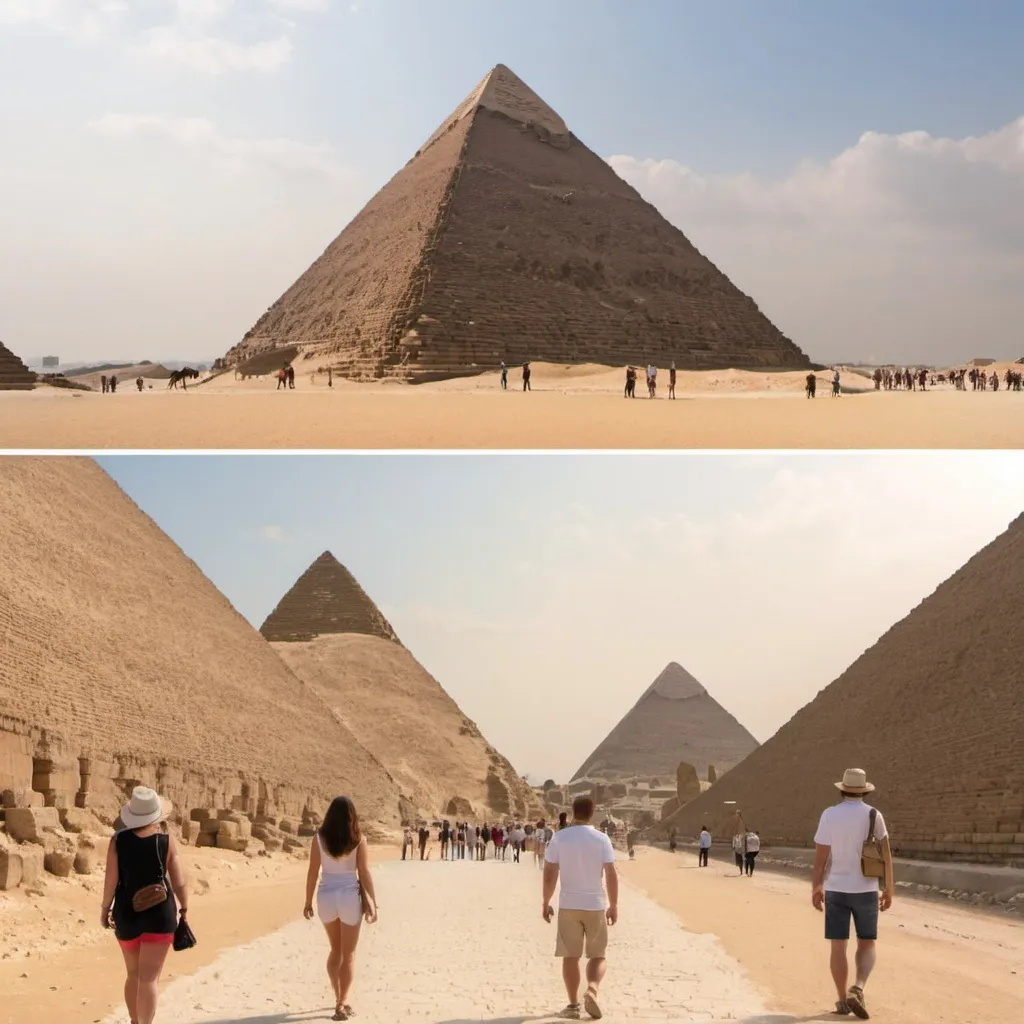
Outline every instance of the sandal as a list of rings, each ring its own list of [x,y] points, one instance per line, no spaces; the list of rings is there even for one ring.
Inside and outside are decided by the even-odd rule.
[[[349,1004],[344,1004],[342,1008],[343,1010],[348,1016],[350,1018],[356,1016],[355,1012]]]
[[[593,1019],[600,1019],[603,1015],[597,1000],[597,994],[595,990],[588,988],[585,994],[584,1001],[584,1006],[589,1016]]]
[[[839,1015],[849,1015],[851,1012],[846,1000],[837,1000],[835,1006],[834,1014]]]
[[[856,1016],[861,1019],[867,1020],[870,1016],[867,1010],[864,999],[863,987],[854,985],[849,989],[846,1002],[850,1011]]]
[[[581,1011],[580,1004],[568,1004],[558,1015],[560,1019],[581,1020]]]
[[[338,1007],[330,1020],[335,1021],[347,1021],[350,1017],[343,1007]]]

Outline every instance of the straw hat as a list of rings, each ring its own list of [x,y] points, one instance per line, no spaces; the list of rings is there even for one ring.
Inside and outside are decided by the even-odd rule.
[[[866,772],[862,769],[854,768],[845,770],[842,780],[833,784],[841,791],[856,795],[860,795],[872,792],[876,787],[867,780]]]
[[[138,829],[165,819],[171,812],[173,805],[150,788],[138,785],[133,790],[130,800],[121,808],[120,821],[126,829]]]

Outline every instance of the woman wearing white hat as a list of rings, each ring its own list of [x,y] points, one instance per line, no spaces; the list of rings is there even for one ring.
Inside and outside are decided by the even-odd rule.
[[[113,927],[124,957],[127,973],[124,996],[132,1024],[152,1024],[155,1016],[159,978],[176,929],[179,913],[183,918],[187,912],[187,891],[176,843],[161,827],[172,806],[151,789],[139,785],[121,811],[119,827],[108,847],[101,921],[104,928]]]

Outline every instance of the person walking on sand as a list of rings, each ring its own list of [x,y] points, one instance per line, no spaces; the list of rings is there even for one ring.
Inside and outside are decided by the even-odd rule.
[[[502,361],[500,365],[500,385],[502,390],[507,390],[508,380],[508,369],[505,363]]]
[[[523,391],[531,391],[531,378],[532,372],[530,362],[523,363],[522,369]]]
[[[422,862],[426,857],[426,849],[430,834],[425,822],[422,822],[419,828],[418,835],[419,858]]]
[[[124,987],[124,999],[132,1024],[152,1024],[156,1013],[159,981],[178,921],[187,915],[187,889],[176,843],[161,826],[171,810],[171,804],[149,788],[138,785],[120,812],[120,828],[110,841],[107,852],[100,924],[106,929],[113,928],[124,959],[127,975]]]
[[[805,389],[807,398],[812,399],[816,397],[816,387],[817,379],[815,374],[812,372],[805,377]]]
[[[745,873],[749,878],[753,875],[756,858],[760,849],[760,843],[759,834],[753,830],[749,830],[744,837],[745,849],[744,857]]]
[[[413,845],[413,835],[411,827],[408,823],[403,823],[403,835],[401,859],[405,861],[407,857],[407,851],[409,855],[409,859],[412,859]]]
[[[875,964],[879,912],[888,910],[892,905],[894,886],[891,849],[883,815],[864,802],[864,797],[875,790],[863,769],[846,769],[841,781],[834,784],[842,794],[842,801],[822,812],[815,838],[815,860],[812,885],[812,905],[825,914],[825,937],[830,943],[830,967],[837,994],[836,1014],[852,1013],[862,1019],[869,1019],[863,990]],[[879,878],[865,875],[864,870],[870,862],[864,855],[870,842],[880,852],[884,873],[883,886],[879,892]],[[847,950],[852,917],[856,934],[855,983],[847,988],[849,973]]]
[[[740,832],[733,836],[732,844],[735,863],[741,877],[744,874],[746,845],[745,841],[746,837],[744,833]]]
[[[705,824],[701,829],[698,838],[698,867],[704,867],[708,866],[708,859],[709,853],[712,843],[712,835]]]
[[[832,381],[832,397],[838,397],[841,395],[840,378],[840,373],[838,369],[836,369],[833,374]]]
[[[555,914],[551,905],[557,884],[560,888],[555,956],[562,959],[562,975],[568,998],[568,1004],[559,1015],[562,1019],[581,1020],[579,993],[581,982],[580,960],[586,955],[587,961],[583,1008],[592,1019],[600,1019],[603,1013],[598,1000],[600,986],[605,976],[608,930],[618,919],[618,881],[612,844],[608,836],[591,825],[595,804],[590,797],[582,796],[574,800],[572,825],[554,835],[546,850],[543,880],[542,917],[549,924]]]
[[[106,375],[101,375],[100,381],[101,383],[101,393],[108,393],[108,379]]]
[[[303,915],[308,920],[312,920],[314,889],[317,897],[317,912],[327,934],[330,946],[326,967],[335,998],[335,1012],[331,1020],[344,1021],[354,1015],[348,1000],[354,974],[354,959],[362,921],[372,924],[377,921],[377,905],[372,877],[370,873],[367,842],[361,835],[356,807],[348,797],[340,796],[333,799],[310,850]]]
[[[110,393],[116,393],[117,381],[116,375],[111,375],[108,382],[108,385]]]
[[[676,397],[675,393],[677,373],[674,361],[670,364],[669,375],[668,397],[671,399],[675,399]]]
[[[547,846],[553,837],[553,832],[547,825],[545,819],[540,819],[536,826],[534,848],[535,862],[539,867],[543,867]]]

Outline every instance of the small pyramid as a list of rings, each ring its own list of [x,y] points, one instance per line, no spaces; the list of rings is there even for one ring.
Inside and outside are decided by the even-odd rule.
[[[34,389],[37,377],[23,362],[0,342],[0,390],[30,390]]]
[[[599,778],[607,781],[635,777],[674,777],[680,760],[694,765],[714,763],[723,772],[737,764],[757,747],[757,741],[737,720],[722,707],[690,673],[673,661],[658,676],[628,713],[577,770],[573,778]]]
[[[389,623],[352,575],[329,551],[324,551],[300,577],[262,624],[260,631],[267,641],[306,641],[323,634],[364,634],[399,643],[397,636]]]
[[[354,379],[393,377],[417,381],[471,374],[504,362],[675,363],[680,369],[808,367],[807,357],[675,227],[570,132],[562,118],[506,66],[498,64],[302,276],[219,363],[235,367],[268,353],[293,349]]]
[[[877,788],[869,800],[884,813],[895,849],[907,857],[1005,862],[1020,861],[1024,848],[1013,840],[1024,821],[1024,667],[1019,646],[1020,624],[1024,617],[1024,520],[1024,515],[939,587],[753,753],[716,783],[715,787],[662,824],[685,832],[699,827],[703,818],[725,832],[732,822],[721,814],[725,801],[734,800],[749,827],[758,828],[763,838],[783,844],[810,844],[821,810],[839,799],[834,784],[847,768],[862,767]]]

